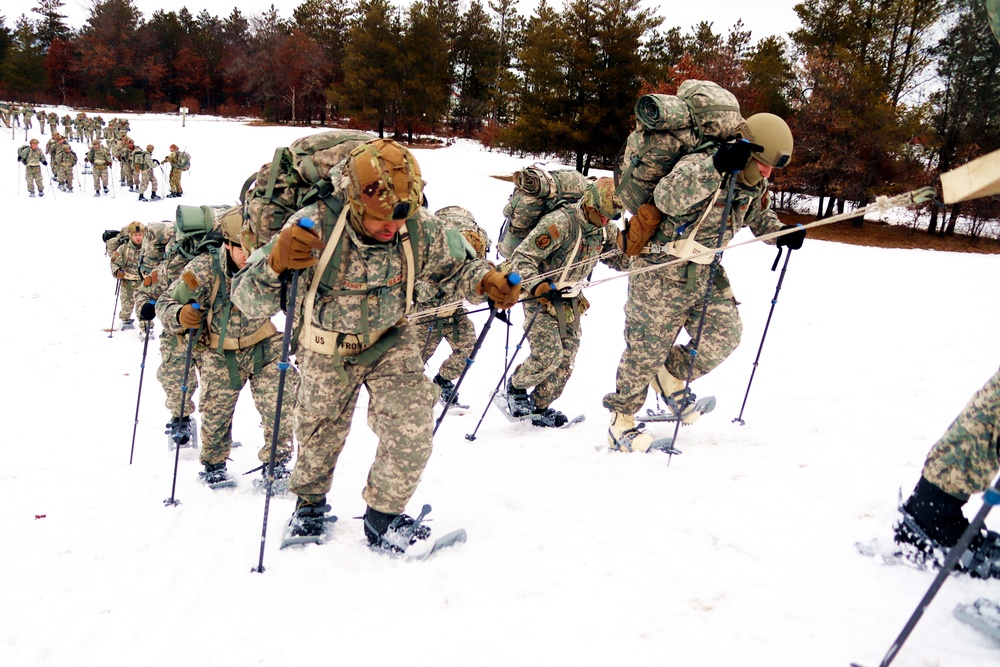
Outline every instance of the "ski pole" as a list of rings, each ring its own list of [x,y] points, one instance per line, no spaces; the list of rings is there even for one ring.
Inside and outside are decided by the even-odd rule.
[[[706,291],[696,334],[691,343],[690,359],[685,380],[685,393],[689,389],[700,342],[707,316],[707,311],[714,288],[715,278],[722,259],[722,252],[717,252],[711,264]],[[734,196],[736,180],[736,171],[727,175],[728,181],[727,196],[718,235],[716,249],[722,248],[724,243],[724,237],[726,230]],[[682,420],[676,419],[675,428],[671,443],[676,443]],[[673,458],[674,446],[668,452],[668,464]]]
[[[458,394],[458,390],[462,383],[469,369],[474,362],[480,348],[489,330],[496,315],[496,306],[491,301],[490,306],[490,313],[481,333],[477,339],[469,356],[466,360],[466,365],[456,382],[450,399],[445,405],[435,424],[432,435],[435,435],[439,427],[451,406],[455,401]]]
[[[742,417],[753,380],[758,366],[765,340],[783,282],[789,261],[792,253],[792,249],[788,249],[777,283],[774,295],[771,301],[771,305],[755,360],[754,359],[752,370],[746,391],[740,411],[739,416],[731,421],[744,425],[746,424]],[[779,257],[782,249],[779,247]],[[775,264],[778,262],[776,257]]]
[[[20,182],[22,178],[21,174],[21,170],[20,163],[19,161],[17,180],[17,193],[19,196],[20,192]]]
[[[43,171],[45,179],[46,179],[46,183],[50,185],[50,191],[54,202],[57,198],[54,191],[58,190],[58,182],[55,177],[49,175],[54,173],[47,169]],[[57,186],[55,187],[51,187],[51,181],[56,180]]]
[[[133,463],[134,448],[137,430],[138,418],[144,374],[145,365],[148,347],[149,335],[147,330],[147,334],[144,339],[142,358],[140,366],[140,376],[132,439],[130,454],[129,465]],[[155,305],[155,301],[151,301],[144,304],[140,311],[140,322],[143,322],[143,315],[146,310],[146,305],[151,307]],[[151,317],[145,321],[152,321]]]
[[[178,424],[183,423],[185,405],[187,397],[189,376],[195,342],[200,336],[203,323],[199,323],[198,328],[187,330],[188,341],[185,358],[185,363],[181,387],[182,391]],[[182,443],[179,435],[174,433],[175,460],[171,493],[171,497],[163,501],[165,506],[175,506],[181,503],[175,498],[176,484],[179,462],[179,454]],[[193,302],[192,307],[200,310],[200,304]]]
[[[114,326],[113,325],[115,317],[117,312],[118,306],[118,302],[122,283],[122,279],[118,278],[116,282],[115,299],[114,307],[113,312],[112,322],[109,328],[109,338],[113,337]]]
[[[983,497],[983,505],[957,542],[948,552],[938,574],[916,608],[880,663],[878,667],[888,667],[901,649],[904,643],[943,584],[985,522],[987,516],[992,508],[1000,503],[1000,478],[998,478],[992,487],[986,490]],[[851,663],[851,667],[862,667],[856,663]]]
[[[542,308],[538,307],[532,316],[521,338],[515,348],[510,360],[506,365],[504,369],[501,377],[497,385],[493,391],[485,409],[476,426],[473,432],[465,436],[467,440],[472,441],[476,440],[476,435],[494,398],[507,377],[507,373],[513,364],[518,352],[526,339],[536,319]]]
[[[265,479],[266,485],[265,502],[258,564],[256,568],[252,568],[251,572],[263,573],[265,569],[263,564],[270,502],[274,480],[274,465],[279,434],[279,429],[285,382],[287,371],[290,367],[289,356],[293,327],[296,312],[295,308],[300,271],[293,269],[290,273],[290,284],[288,288],[287,307],[285,314],[285,325],[283,335],[281,357],[278,365],[279,371],[279,377],[271,443]],[[302,227],[309,229],[313,228],[315,224],[310,218],[303,218],[298,224]]]

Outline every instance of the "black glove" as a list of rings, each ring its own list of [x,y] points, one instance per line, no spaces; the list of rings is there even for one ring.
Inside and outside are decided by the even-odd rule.
[[[712,158],[716,170],[723,175],[741,171],[748,165],[752,153],[763,151],[763,147],[742,139],[721,146]]]
[[[17,160],[18,162],[22,162],[23,164],[24,160],[20,157],[18,157]]]
[[[795,231],[778,237],[775,239],[777,247],[786,247],[792,250],[800,249],[806,237],[806,229],[801,227],[801,225],[784,225],[781,231],[799,228]]]
[[[154,159],[152,161],[156,167],[158,167],[160,166],[160,162],[159,161]]]
[[[41,162],[41,164],[47,166],[48,164],[48,162],[46,160],[42,159]]]
[[[141,307],[139,315],[141,321],[150,321],[154,319],[155,315],[155,302],[147,302]]]

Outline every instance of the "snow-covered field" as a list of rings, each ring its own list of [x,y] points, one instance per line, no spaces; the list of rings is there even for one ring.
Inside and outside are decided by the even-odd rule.
[[[379,557],[363,544],[361,489],[376,446],[362,402],[329,499],[340,520],[329,545],[279,551],[276,544],[293,505],[289,497],[272,500],[263,574],[250,573],[258,558],[264,500],[241,475],[238,488],[214,492],[197,483],[197,454],[183,451],[176,488],[181,505],[169,508],[174,458],[165,445],[163,394],[153,374],[160,353],[149,345],[133,464],[128,465],[143,347],[131,331],[108,337],[115,291],[100,236],[131,221],[173,220],[175,205],[234,203],[244,179],[303,129],[249,126],[212,117],[132,116],[132,137],[162,159],[173,142],[193,154],[183,199],[140,204],[133,193],[95,199],[89,181],[72,195],[47,188],[45,199],[28,199],[15,153],[25,134],[0,131],[0,184],[5,217],[2,349],[6,352],[0,518],[0,666],[378,664],[479,666],[542,665],[840,666],[878,663],[933,579],[934,573],[882,565],[855,552],[854,542],[889,536],[899,489],[910,493],[930,445],[1000,363],[1000,318],[995,299],[1000,257],[910,250],[884,250],[808,240],[790,263],[740,427],[735,424],[775,289],[774,248],[757,243],[725,254],[744,320],[744,342],[722,366],[693,386],[698,395],[717,395],[719,408],[679,435],[680,456],[615,454],[605,449],[606,411],[601,407],[622,350],[624,279],[594,287],[574,376],[555,407],[588,420],[558,432],[509,423],[489,410],[474,442],[468,440],[504,367],[505,332],[497,321],[459,394],[473,410],[445,419],[410,513],[431,502],[437,531],[466,527],[469,543],[421,563]],[[510,173],[526,162],[463,142],[442,150],[417,150],[432,209],[453,204],[467,206],[495,237],[511,185],[489,176]],[[949,580],[893,664],[969,667],[1000,663],[1000,646],[951,617],[956,603],[1000,595],[1000,581]],[[251,470],[263,435],[249,395],[237,410],[231,472]],[[510,329],[511,351],[522,331]]]

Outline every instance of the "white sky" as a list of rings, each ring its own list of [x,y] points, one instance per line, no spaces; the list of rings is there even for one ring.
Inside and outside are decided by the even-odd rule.
[[[742,18],[744,25],[751,30],[753,42],[772,34],[784,35],[798,27],[799,21],[792,7],[802,0],[774,0],[768,3],[766,11],[754,8],[744,0],[715,0],[704,5],[691,2],[660,2],[646,0],[648,5],[658,7],[658,13],[665,18],[664,27],[678,26],[685,32],[702,20],[712,22],[716,31],[725,34],[736,21]],[[289,17],[300,1],[273,2],[268,0],[207,0],[136,0],[136,5],[147,19],[158,9],[166,11],[179,9],[186,6],[191,13],[197,15],[202,9],[206,9],[215,16],[226,17],[237,4],[245,15],[260,13],[275,4],[282,16]],[[64,11],[71,27],[80,28],[89,14],[90,0],[66,0]],[[521,13],[528,16],[537,5],[537,0],[520,0]],[[6,8],[3,12],[7,17],[7,24],[12,26],[19,13]],[[462,0],[463,7],[468,7],[468,0]],[[401,4],[407,4],[407,0],[395,0]],[[561,0],[556,0],[552,4],[558,5]],[[35,6],[26,4],[20,6]]]

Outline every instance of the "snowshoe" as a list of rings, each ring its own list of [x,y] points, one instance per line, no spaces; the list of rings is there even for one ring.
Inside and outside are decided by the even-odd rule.
[[[157,192],[152,192],[150,199],[152,201],[160,200],[161,198],[155,193]]]
[[[961,604],[956,607],[953,613],[956,618],[1000,642],[1000,605],[993,601],[983,598],[969,604]]]
[[[712,411],[716,406],[716,397],[710,396],[698,399],[688,391],[689,398],[685,399],[674,394],[667,401],[667,408],[655,411],[647,408],[646,414],[637,416],[637,420],[645,422],[673,422],[679,420],[686,425],[692,424],[702,415]]]
[[[231,487],[236,486],[236,480],[229,476],[225,462],[213,464],[208,463],[204,464],[204,471],[199,473],[199,477],[200,481],[210,488],[215,489]]]
[[[611,450],[625,453],[638,452],[643,453],[655,450],[670,454],[680,454],[683,452],[673,447],[673,438],[653,439],[650,435],[644,432],[645,423],[636,424],[633,416],[620,413],[615,413],[608,431],[608,443]]]
[[[38,194],[39,197],[44,197],[44,192],[41,192],[41,190]]]
[[[941,568],[951,547],[934,539],[929,533],[907,509],[905,505],[900,505],[901,518],[894,527],[894,539],[899,556],[922,569],[928,567]],[[1000,534],[992,531],[982,530],[973,539],[956,564],[956,571],[965,572],[976,578],[1000,578]]]
[[[135,329],[134,320],[130,319],[128,320],[123,320],[122,322],[121,329],[122,331]]]
[[[530,418],[530,412],[521,416],[514,416],[511,411],[510,402],[507,393],[499,390],[493,397],[492,400],[493,405],[498,408],[501,412],[509,421],[514,422],[523,421]]]
[[[29,197],[34,198],[36,196],[35,193],[36,192],[29,192]]]
[[[192,416],[185,416],[182,420],[174,419],[167,423],[165,432],[167,435],[168,451],[173,451],[175,447],[198,449],[199,443],[199,433],[197,421]]]
[[[285,530],[280,548],[283,549],[289,546],[309,544],[324,544],[329,538],[332,525],[338,520],[336,516],[326,514],[330,509],[330,505],[326,504],[325,499],[319,504],[309,504],[299,498],[294,512]]]
[[[138,197],[138,201],[144,201],[142,202],[149,201],[144,195],[145,194],[140,194]]]
[[[533,426],[555,428],[568,428],[585,420],[585,415],[581,414],[570,420],[563,412],[551,408],[547,408],[542,410],[537,409],[529,415]]]
[[[450,403],[451,409],[467,410],[470,406],[459,403],[458,395],[455,390],[455,386],[453,382],[444,378],[439,373],[433,378],[433,382],[440,387],[441,393],[439,401],[442,405],[447,407]]]
[[[394,515],[381,512],[368,507],[364,516],[364,529],[370,548],[377,552],[392,554],[405,554],[410,547],[420,541],[425,541],[430,537],[431,529],[423,523],[425,517],[431,510],[431,505],[425,504],[417,518],[413,518],[405,514]]]
[[[288,491],[288,486],[291,475],[291,471],[288,467],[288,462],[284,461],[275,461],[273,469],[273,480],[271,484],[271,495],[285,495]],[[254,479],[252,483],[254,488],[264,492],[267,490],[268,475],[268,464],[266,463],[260,466],[261,476]]]

